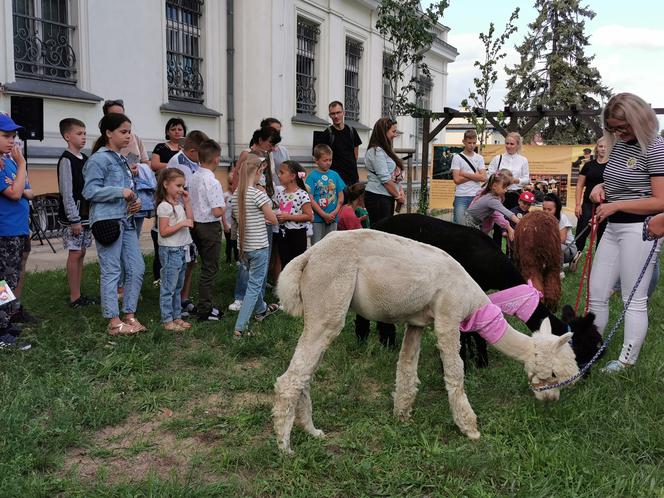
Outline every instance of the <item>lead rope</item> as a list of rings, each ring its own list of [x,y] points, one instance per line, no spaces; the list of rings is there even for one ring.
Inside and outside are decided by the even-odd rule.
[[[654,255],[657,247],[658,241],[656,237],[652,237],[648,235],[648,224],[651,218],[650,216],[644,221],[643,230],[643,241],[654,241],[652,247],[639,276],[626,302],[619,318],[600,348],[587,364],[583,366],[579,372],[570,378],[555,384],[539,387],[530,386],[533,391],[540,392],[569,385],[577,379],[585,374],[607,348],[611,340],[624,320],[629,305],[630,305],[634,295],[640,284]]]
[[[591,232],[589,242],[589,247],[587,255],[585,259],[576,299],[575,308],[575,312],[578,316],[579,306],[585,282],[586,293],[585,306],[585,310],[584,314],[587,314],[589,306],[589,289],[590,275],[592,264],[594,248],[599,225],[596,220],[595,213],[596,205],[593,205],[591,215]]]

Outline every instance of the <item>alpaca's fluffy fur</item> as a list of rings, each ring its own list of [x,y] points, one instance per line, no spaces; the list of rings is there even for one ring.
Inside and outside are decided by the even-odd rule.
[[[517,266],[526,280],[530,279],[535,287],[543,293],[542,302],[551,310],[557,310],[562,293],[560,276],[561,266],[561,245],[559,223],[553,216],[542,211],[531,211],[521,219],[515,231],[514,250],[514,257]]]
[[[417,389],[417,370],[422,328],[433,322],[445,373],[444,377],[453,418],[462,432],[472,439],[480,438],[475,416],[464,391],[463,365],[459,355],[459,323],[490,300],[455,260],[437,248],[397,236],[370,230],[333,233],[288,264],[280,275],[278,293],[285,310],[292,315],[304,315],[304,329],[287,370],[275,383],[276,396],[273,413],[279,448],[290,452],[290,435],[293,424],[297,423],[313,436],[320,437],[324,434],[313,425],[309,388],[311,379],[326,349],[341,331],[349,308],[371,320],[407,324],[397,369],[394,409],[395,416],[408,419]],[[508,326],[504,336],[494,346],[499,350],[523,362],[531,381],[554,382],[554,377],[567,378],[578,371],[569,343],[570,333],[560,337],[552,335],[547,319],[540,330],[530,338]],[[560,393],[556,389],[535,394],[540,399],[557,399]]]

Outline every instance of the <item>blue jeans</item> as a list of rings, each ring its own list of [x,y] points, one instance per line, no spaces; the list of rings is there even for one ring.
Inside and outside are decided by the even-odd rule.
[[[242,305],[235,324],[235,331],[244,331],[253,313],[262,313],[266,311],[267,306],[263,299],[263,283],[267,272],[270,256],[270,251],[268,247],[244,253],[245,260],[248,270],[248,279],[247,286]]]
[[[96,243],[100,270],[100,289],[102,313],[105,318],[114,318],[119,316],[118,296],[117,292],[123,267],[125,275],[124,280],[123,313],[135,313],[142,283],[145,267],[139,244],[133,220],[122,219],[120,226],[120,236],[114,243],[106,246]]]
[[[160,272],[160,306],[162,323],[168,323],[181,317],[181,292],[184,282],[187,267],[186,258],[186,253],[190,248],[187,246],[175,247],[159,246],[159,255],[162,266]]]
[[[234,292],[234,299],[237,300],[242,301],[246,292],[248,279],[249,277],[246,262],[241,259],[238,267],[236,279],[236,284]],[[273,236],[272,225],[266,224],[269,254],[271,254],[273,243]],[[265,293],[268,273],[266,270],[262,288],[264,295]],[[268,257],[268,266],[269,264],[269,255]]]
[[[462,225],[465,223],[465,214],[468,207],[471,203],[474,198],[473,196],[455,196],[453,204],[453,219],[454,223]]]

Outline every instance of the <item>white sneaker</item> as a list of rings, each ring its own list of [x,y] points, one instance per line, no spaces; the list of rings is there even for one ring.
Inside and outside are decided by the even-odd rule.
[[[243,300],[236,300],[228,306],[228,309],[231,311],[238,311],[241,309]]]
[[[566,272],[562,271],[560,273],[560,278],[562,281],[565,277],[565,273]]]

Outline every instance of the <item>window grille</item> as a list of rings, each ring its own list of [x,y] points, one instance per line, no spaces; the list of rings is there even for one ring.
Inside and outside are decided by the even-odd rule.
[[[419,95],[416,99],[416,104],[420,109],[431,110],[431,93],[433,86],[433,81],[431,77],[421,76],[417,81],[416,85],[417,85]],[[423,118],[417,118],[417,124],[420,136],[423,134]]]
[[[71,43],[75,26],[69,24],[69,17],[68,0],[12,0],[13,22],[14,66],[16,76],[76,84],[76,55]]]
[[[360,89],[359,85],[360,81],[360,66],[363,49],[362,43],[347,37],[346,42],[345,84],[345,111],[347,120],[359,121],[360,109],[360,104],[359,95]]]
[[[296,113],[314,115],[316,114],[315,65],[316,48],[318,39],[319,29],[318,25],[298,17],[297,22],[297,42],[296,65]]]
[[[203,103],[204,93],[204,81],[201,72],[203,60],[200,49],[201,35],[201,20],[203,12],[203,0],[166,0],[167,40],[167,71],[168,91],[170,99]]]
[[[391,115],[391,110],[394,98],[394,95],[390,79],[385,76],[386,72],[393,70],[393,61],[392,56],[388,53],[383,53],[383,62],[382,83],[383,87],[382,96],[382,116],[387,117]]]

